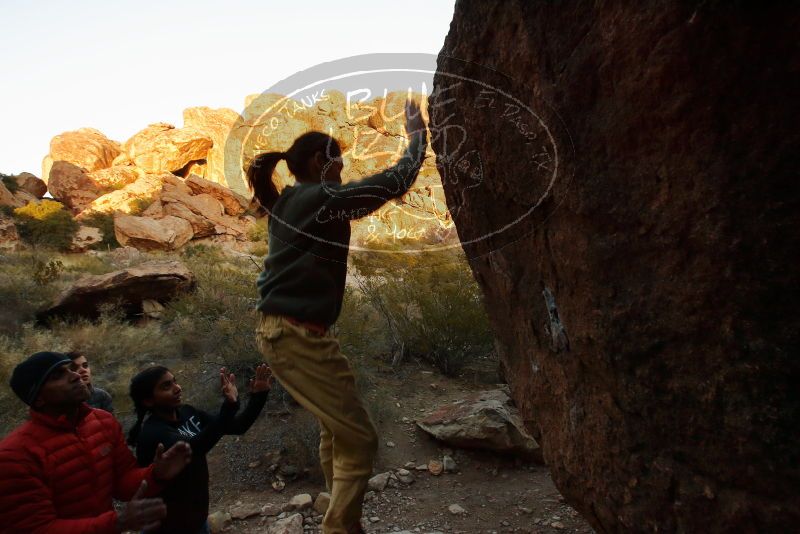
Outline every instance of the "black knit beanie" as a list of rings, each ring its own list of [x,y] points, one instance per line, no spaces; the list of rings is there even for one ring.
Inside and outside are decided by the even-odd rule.
[[[42,386],[52,372],[63,364],[70,363],[71,359],[66,354],[55,352],[39,352],[30,356],[14,368],[10,382],[10,386],[19,398],[28,405],[32,405],[36,398]]]

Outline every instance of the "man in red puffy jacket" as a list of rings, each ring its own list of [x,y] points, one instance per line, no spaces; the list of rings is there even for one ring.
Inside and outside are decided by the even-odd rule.
[[[167,511],[160,498],[148,498],[160,491],[163,483],[175,477],[190,461],[191,451],[186,442],[179,442],[165,452],[160,448],[152,465],[141,469],[125,443],[120,425],[109,412],[90,408],[85,402],[90,394],[78,373],[70,370],[71,359],[66,355],[54,352],[39,352],[29,357],[14,369],[10,384],[15,393],[30,407],[30,419],[0,442],[0,533],[102,534],[156,528]],[[112,498],[130,502],[119,512],[113,511]]]

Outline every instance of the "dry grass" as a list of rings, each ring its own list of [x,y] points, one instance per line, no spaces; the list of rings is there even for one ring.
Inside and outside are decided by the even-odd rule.
[[[122,267],[113,261],[113,254],[73,255],[38,251],[0,255],[0,298],[4,303],[0,317],[0,381],[7,385],[12,366],[37,350],[82,350],[91,360],[96,384],[111,391],[117,412],[126,428],[130,422],[130,402],[126,391],[131,375],[151,363],[165,364],[175,372],[187,392],[187,401],[213,411],[219,403],[217,371],[222,365],[229,368],[244,380],[262,359],[253,335],[257,297],[255,282],[260,267],[249,258],[231,256],[212,246],[188,246],[180,253],[143,253],[133,264],[156,259],[179,258],[197,275],[198,289],[169,303],[162,320],[133,326],[109,310],[97,322],[77,321],[56,323],[47,329],[34,327],[34,315],[72,281],[86,274],[102,274]],[[492,340],[474,284],[462,258],[435,265],[417,265],[414,259],[401,261],[388,255],[353,259],[358,272],[369,279],[366,287],[347,289],[343,312],[336,327],[343,351],[353,363],[359,389],[371,398],[368,409],[376,425],[394,421],[394,406],[378,393],[374,374],[396,372],[391,365],[398,337],[406,346],[408,359],[417,356],[433,360],[450,373],[462,368],[478,374]],[[293,461],[311,467],[317,461],[318,429],[312,420],[283,430],[274,445],[292,451]],[[26,410],[6,386],[0,387],[0,434],[4,434],[25,417]],[[279,385],[275,385],[266,410],[268,414],[298,414],[299,408]],[[376,297],[386,304],[395,321],[391,331],[385,310],[376,305]],[[42,271],[50,262],[60,262],[44,284]]]

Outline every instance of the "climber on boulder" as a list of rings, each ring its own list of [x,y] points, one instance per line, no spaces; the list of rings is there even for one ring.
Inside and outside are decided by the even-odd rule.
[[[423,161],[427,143],[426,129],[418,106],[413,101],[406,101],[406,131],[409,137],[408,149],[397,164],[381,173],[342,185],[342,152],[336,140],[322,132],[309,132],[297,138],[287,152],[269,152],[257,156],[246,172],[255,199],[269,215],[269,250],[258,280],[260,317],[257,332],[259,347],[278,380],[295,399],[318,418],[320,425],[320,458],[331,501],[323,522],[324,534],[340,534],[364,532],[360,523],[363,498],[377,448],[377,435],[358,393],[350,363],[340,350],[338,341],[329,329],[339,316],[344,293],[351,221],[369,215],[387,202],[406,193],[415,180]],[[273,180],[273,172],[280,159],[285,161],[298,182],[279,193]]]

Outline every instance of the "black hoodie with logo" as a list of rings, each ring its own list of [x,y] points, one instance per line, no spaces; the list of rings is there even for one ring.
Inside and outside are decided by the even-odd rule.
[[[239,403],[224,402],[216,416],[188,405],[182,405],[177,411],[177,421],[173,422],[152,414],[144,422],[137,441],[136,453],[139,466],[148,466],[154,460],[157,444],[163,444],[166,450],[180,440],[188,442],[192,449],[192,459],[190,464],[174,479],[167,484],[161,495],[167,507],[167,515],[157,533],[184,534],[194,534],[202,528],[207,519],[209,508],[209,476],[206,455],[224,435],[236,435],[245,433],[254,422],[265,405],[268,395],[267,391],[251,394],[247,405],[241,414],[237,414]]]

